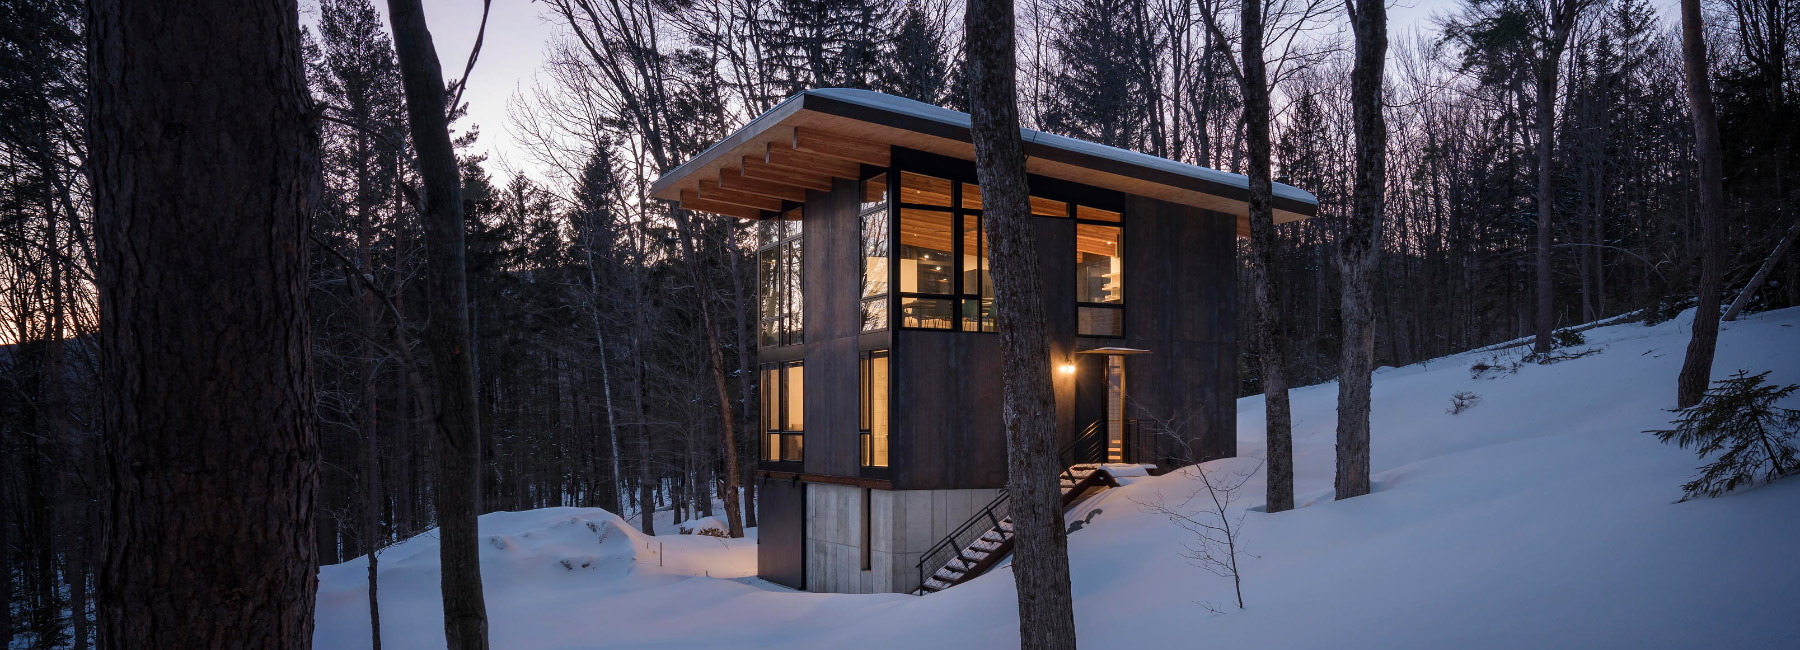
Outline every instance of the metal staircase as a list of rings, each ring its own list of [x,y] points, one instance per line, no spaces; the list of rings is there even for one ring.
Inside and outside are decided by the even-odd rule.
[[[1011,552],[1014,539],[1013,525],[1010,517],[1011,497],[1003,488],[992,501],[924,554],[916,566],[920,586],[914,593],[921,596],[946,589],[978,576],[995,566]],[[1118,487],[1116,479],[1100,465],[1107,459],[1107,437],[1104,422],[1095,422],[1059,451],[1059,459],[1065,468],[1060,476],[1062,507],[1065,512],[1095,487]]]

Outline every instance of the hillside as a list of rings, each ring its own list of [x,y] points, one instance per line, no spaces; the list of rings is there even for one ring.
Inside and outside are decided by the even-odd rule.
[[[1374,384],[1373,460],[1376,493],[1344,502],[1331,501],[1335,384],[1293,391],[1298,511],[1262,515],[1260,474],[1245,486],[1243,581],[1247,610],[1234,608],[1230,581],[1195,567],[1182,555],[1191,536],[1141,504],[1179,503],[1199,486],[1190,469],[1160,477],[1132,479],[1082,506],[1101,513],[1069,539],[1080,644],[1085,649],[1179,646],[1297,648],[1604,648],[1791,647],[1800,636],[1799,478],[1718,498],[1675,503],[1698,461],[1640,431],[1665,426],[1686,339],[1685,317],[1653,326],[1626,324],[1590,330],[1583,358],[1471,375],[1475,364],[1504,365],[1520,351],[1464,354],[1378,372]],[[754,541],[671,535],[644,537],[604,510],[565,508],[483,516],[483,558],[493,647],[542,649],[724,647],[841,648],[1016,647],[1016,619],[1012,578],[1004,568],[933,596],[801,594],[754,580]],[[384,648],[442,648],[435,541],[429,533],[385,551],[381,563]],[[1770,370],[1772,383],[1800,383],[1800,308],[1725,324],[1713,376]],[[321,569],[318,648],[368,647],[366,566],[359,560]],[[1240,457],[1206,464],[1209,472],[1251,469],[1262,452],[1262,400],[1239,400]],[[1476,392],[1481,401],[1461,414],[1448,413],[1453,392]]]

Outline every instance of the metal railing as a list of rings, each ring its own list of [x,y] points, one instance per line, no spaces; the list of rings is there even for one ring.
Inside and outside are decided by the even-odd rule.
[[[1010,516],[1010,496],[1003,487],[993,500],[935,545],[925,552],[917,564],[918,583],[914,592],[921,596],[927,593],[924,588],[929,571],[933,574],[989,530],[998,527],[1000,521]]]
[[[928,569],[933,574],[989,530],[998,527],[1000,521],[1010,516],[1010,496],[1003,487],[994,499],[922,555],[916,567],[919,580],[915,593],[922,596]],[[1106,462],[1108,437],[1104,421],[1096,421],[1085,428],[1075,438],[1058,450],[1057,457],[1063,469],[1059,478],[1073,482],[1077,480],[1072,471],[1075,465]]]

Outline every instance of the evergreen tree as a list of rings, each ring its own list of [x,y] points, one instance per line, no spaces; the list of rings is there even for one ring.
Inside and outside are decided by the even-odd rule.
[[[775,0],[771,16],[763,21],[762,30],[766,39],[766,63],[773,71],[776,89],[791,95],[809,89],[827,87],[871,88],[877,80],[878,59],[892,30],[891,23],[892,7],[887,0]]]
[[[1800,450],[1796,450],[1795,437],[1800,434],[1800,410],[1779,407],[1774,404],[1800,389],[1800,385],[1770,386],[1764,383],[1769,371],[1753,376],[1740,369],[1734,376],[1717,381],[1696,406],[1671,411],[1679,414],[1672,429],[1646,431],[1665,443],[1673,442],[1684,449],[1693,448],[1700,459],[1718,453],[1712,462],[1700,467],[1701,475],[1683,486],[1685,500],[1703,495],[1715,497],[1760,479],[1766,482],[1800,470]]]
[[[907,0],[898,18],[891,41],[887,44],[881,64],[879,91],[938,105],[945,101],[951,80],[947,52],[948,48],[944,25],[931,12],[923,0]]]
[[[1051,37],[1051,47],[1060,63],[1049,82],[1050,98],[1043,120],[1046,130],[1086,140],[1124,148],[1140,148],[1147,135],[1156,102],[1145,99],[1155,97],[1160,90],[1142,62],[1153,57],[1159,43],[1148,18],[1147,0],[1071,0],[1053,9],[1061,29]]]

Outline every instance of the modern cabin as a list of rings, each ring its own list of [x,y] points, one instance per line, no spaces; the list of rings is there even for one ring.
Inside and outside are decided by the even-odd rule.
[[[1002,430],[1000,352],[967,114],[870,91],[823,88],[794,96],[655,182],[651,193],[687,209],[758,221],[760,456],[758,467],[759,575],[773,582],[818,592],[922,592],[945,586],[928,576],[988,526],[974,524],[1004,501],[1006,441]],[[1054,379],[1058,436],[1069,464],[1126,463],[1157,469],[1236,454],[1237,337],[1234,325],[1235,237],[1247,234],[1245,177],[1027,129],[1023,133]],[[1273,196],[1277,223],[1308,218],[1318,209],[1312,194],[1278,183]]]

